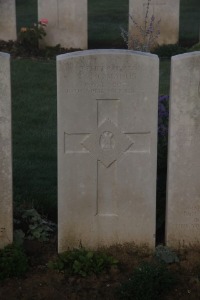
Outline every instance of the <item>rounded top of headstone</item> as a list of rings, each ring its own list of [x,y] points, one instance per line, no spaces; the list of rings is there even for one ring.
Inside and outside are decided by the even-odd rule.
[[[94,50],[90,50],[78,51],[64,54],[56,56],[57,60],[58,61],[63,60],[71,58],[86,56],[101,55],[127,55],[134,56],[138,55],[139,56],[148,57],[153,59],[158,60],[158,56],[157,55],[145,52],[136,51],[123,49],[96,49]]]
[[[175,60],[189,59],[190,58],[197,57],[199,56],[200,58],[200,51],[195,51],[193,52],[185,53],[173,56],[172,57],[171,59],[174,61]]]
[[[0,57],[3,57],[9,59],[10,58],[10,54],[4,52],[0,52]]]

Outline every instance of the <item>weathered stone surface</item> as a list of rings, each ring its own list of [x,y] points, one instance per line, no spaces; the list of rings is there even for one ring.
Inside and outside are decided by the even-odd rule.
[[[48,18],[48,24],[46,28],[47,35],[44,39],[44,44],[50,46],[55,46],[58,44],[66,48],[87,49],[88,40],[87,27],[87,0],[38,0],[38,16],[39,20],[43,18]]]
[[[16,40],[16,15],[15,0],[0,0],[0,40],[3,40],[7,41],[12,40]]]
[[[57,56],[58,112],[58,197],[59,223],[58,234],[59,252],[65,251],[69,247],[79,246],[80,242],[85,247],[96,248],[100,246],[127,242],[146,243],[153,248],[155,240],[156,186],[157,118],[158,84],[159,62],[157,56],[123,50],[93,50]]]
[[[1,144],[0,151],[0,248],[3,248],[6,244],[12,243],[13,237],[13,231],[12,224],[13,220],[12,211],[12,161],[11,138],[11,99],[10,76],[10,55],[4,53],[0,53],[0,146]]]
[[[148,17],[149,21],[153,14],[155,18],[155,25],[160,19],[160,33],[159,37],[157,41],[159,45],[166,44],[173,44],[178,42],[179,36],[179,20],[180,0],[151,0],[149,8],[149,12]],[[134,19],[138,24],[144,28],[144,24],[147,7],[148,0],[129,0],[129,13]],[[129,18],[129,32],[131,36],[138,36],[139,40],[141,40],[141,36],[140,32]]]
[[[167,245],[177,247],[186,244],[193,244],[200,241],[200,186],[199,182],[200,174],[200,162],[199,158],[200,146],[200,138],[199,140],[200,129],[200,51],[187,54],[179,55],[172,57],[171,82],[170,114],[169,150],[168,159],[167,210],[166,235]]]

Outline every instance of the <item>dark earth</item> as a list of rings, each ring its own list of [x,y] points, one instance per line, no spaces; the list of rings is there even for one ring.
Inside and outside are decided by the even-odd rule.
[[[103,250],[108,254],[112,255],[119,261],[119,265],[114,267],[98,276],[94,275],[83,278],[79,276],[69,276],[56,270],[50,270],[46,264],[57,256],[57,242],[55,237],[49,242],[25,241],[24,247],[29,259],[29,270],[23,278],[17,278],[7,279],[0,283],[0,300],[45,300],[84,300],[89,299],[94,300],[99,299],[109,300],[118,299],[116,292],[117,287],[128,279],[133,270],[142,262],[147,261],[151,261],[153,256],[150,250],[146,247],[137,247],[133,244],[119,245],[110,247]],[[177,274],[178,282],[172,290],[169,290],[167,294],[161,297],[162,300],[170,300],[174,299],[187,300],[196,300],[200,299],[200,247],[195,247],[182,250],[176,252],[181,262],[168,265],[168,267]]]

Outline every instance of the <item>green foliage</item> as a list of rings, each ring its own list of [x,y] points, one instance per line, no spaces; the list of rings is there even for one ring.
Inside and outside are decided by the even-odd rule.
[[[198,51],[200,51],[200,42],[192,46],[189,50],[189,52]]]
[[[54,231],[53,230],[50,226],[49,222],[45,221],[38,212],[34,209],[24,211],[22,217],[28,224],[29,228],[27,234],[27,238],[30,239],[37,239],[40,241],[48,241],[49,239],[50,234]]]
[[[42,218],[40,214],[33,208],[34,209],[24,210],[19,210],[18,213],[17,219],[15,219],[15,223],[21,228],[15,231],[15,238],[18,244],[20,244],[20,240],[22,240],[23,236],[23,232],[24,234],[24,238],[26,238],[30,240],[36,239],[40,241],[48,241],[50,236],[55,230],[55,224]]]
[[[19,32],[21,27],[25,27],[30,26],[30,24],[36,23],[38,19],[37,6],[38,5],[37,0],[16,0],[16,10],[17,28],[17,32]]]
[[[174,286],[175,282],[175,275],[167,269],[165,265],[161,265],[153,263],[146,263],[148,262],[142,264],[137,268],[134,271],[132,275],[127,282],[121,285],[120,289],[118,290],[118,294],[120,299],[133,300],[131,299],[138,300],[155,300],[160,299],[160,296]]]
[[[1,280],[12,277],[16,277],[24,275],[28,268],[28,262],[27,258],[22,249],[18,246],[14,244],[6,246],[3,250],[0,250],[0,280]]]
[[[25,233],[20,229],[16,229],[18,230],[14,230],[14,241],[16,245],[21,246],[22,246],[24,241],[25,235]]]
[[[51,220],[56,221],[57,215],[57,184],[56,135],[56,65],[55,61],[51,61],[20,59],[12,60],[11,73],[12,71],[12,85],[13,131],[13,158],[14,202],[25,207],[33,207],[40,212],[45,212]]]
[[[105,270],[109,269],[111,266],[115,265],[119,262],[111,256],[108,256],[107,254],[99,252],[87,251],[87,250],[83,248],[78,248],[80,249],[73,249],[75,250],[65,252],[59,256],[57,260],[48,264],[49,268],[54,269],[56,269],[72,275],[80,275],[84,277],[89,275],[93,273],[98,274]]]
[[[18,35],[18,43],[25,51],[29,53],[33,53],[33,54],[39,50],[39,40],[41,40],[46,36],[46,32],[45,30],[46,24],[39,22],[37,23],[33,23],[35,24],[31,27],[22,27]]]
[[[191,46],[195,43],[197,43],[199,39],[199,35],[200,15],[200,9],[199,0],[181,0],[180,3],[180,14],[179,39],[182,45]]]
[[[178,45],[179,44],[170,44],[166,45],[162,45],[157,47],[153,50],[153,53],[158,55],[161,58],[171,58],[171,56],[172,56],[180,54],[187,52],[187,49],[183,47]]]
[[[179,262],[179,258],[178,257],[169,247],[161,245],[158,245],[155,250],[155,254],[156,258],[159,258],[157,259],[166,263],[166,264],[177,263]]]
[[[124,44],[120,34],[119,26],[121,26],[127,30],[128,26],[128,6],[129,0],[100,0],[102,1],[97,0],[88,1],[88,35],[89,49],[106,48],[123,48]]]

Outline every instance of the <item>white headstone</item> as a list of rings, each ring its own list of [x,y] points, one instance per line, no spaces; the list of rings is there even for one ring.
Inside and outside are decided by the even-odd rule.
[[[179,55],[172,57],[171,82],[170,113],[169,147],[168,160],[167,209],[166,235],[167,245],[174,246],[193,244],[200,241],[200,161],[199,157],[200,149],[200,51],[187,54]]]
[[[12,161],[11,138],[11,93],[10,70],[10,55],[4,53],[0,53],[0,146],[0,209],[0,248],[2,248],[8,244],[12,243],[13,237],[13,231],[12,224],[13,220],[12,209]]]
[[[87,0],[38,0],[38,16],[39,20],[43,18],[48,19],[48,24],[46,30],[47,35],[44,39],[44,44],[48,46],[55,46],[58,44],[66,48],[87,49],[88,45],[87,22]]]
[[[93,248],[100,246],[126,242],[145,243],[152,247],[155,243],[156,185],[157,137],[157,113],[159,62],[157,56],[150,54],[146,54],[123,50],[93,50],[57,56],[58,113],[58,204],[59,215],[58,242],[59,252],[65,251],[68,247],[83,246]]]
[[[179,36],[179,20],[180,0],[151,0],[149,7],[148,20],[150,21],[152,14],[155,18],[155,25],[160,19],[160,34],[157,41],[158,45],[167,44],[174,44],[178,42]],[[140,27],[141,25],[144,29],[145,17],[147,10],[147,6],[148,0],[129,0],[129,13],[137,23]],[[130,36],[138,37],[140,41],[142,39],[140,31],[137,28],[133,23],[129,17],[129,32]]]
[[[11,40],[16,40],[17,37],[16,32],[16,13],[15,0],[0,0],[0,40],[8,41]]]

